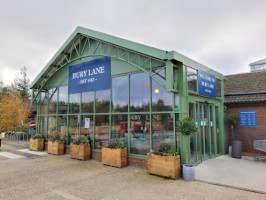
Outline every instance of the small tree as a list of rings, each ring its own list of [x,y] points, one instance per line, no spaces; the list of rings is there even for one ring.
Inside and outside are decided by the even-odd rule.
[[[230,125],[232,135],[232,139],[234,139],[234,126],[236,126],[239,122],[239,117],[237,115],[233,114],[228,114],[230,115],[226,115],[225,119],[225,123],[228,125]]]
[[[190,136],[192,134],[196,133],[198,130],[198,128],[196,124],[191,118],[188,117],[180,121],[178,126],[177,129],[182,135],[186,136]],[[188,161],[188,159],[190,164],[190,158],[188,155],[189,149],[189,143],[190,137],[186,140],[187,142],[186,141],[187,151],[187,157],[186,161]]]
[[[27,76],[27,69],[25,66],[20,69],[20,76],[15,78],[13,84],[12,83],[12,87],[18,91],[21,95],[23,99],[28,98],[29,98],[29,83],[30,81],[28,77]]]

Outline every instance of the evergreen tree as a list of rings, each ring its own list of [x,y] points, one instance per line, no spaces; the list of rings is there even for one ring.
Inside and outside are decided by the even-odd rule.
[[[20,76],[15,79],[12,85],[12,87],[18,91],[21,95],[23,99],[28,98],[29,98],[29,81],[30,81],[28,77],[27,76],[27,69],[24,65],[20,70]]]

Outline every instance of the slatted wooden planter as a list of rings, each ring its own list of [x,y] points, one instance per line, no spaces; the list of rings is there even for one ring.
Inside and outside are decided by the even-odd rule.
[[[121,149],[120,149],[102,148],[102,164],[116,167],[120,168],[128,166],[127,165],[127,148]]]
[[[64,155],[64,141],[57,141],[51,142],[53,141],[48,141],[48,152],[49,154],[60,155]]]
[[[44,149],[44,139],[32,139],[31,137],[30,142],[30,144],[29,149],[35,151],[43,151]]]
[[[147,173],[157,175],[174,179],[180,178],[180,173],[181,169],[180,164],[180,157],[179,155],[175,156],[164,156],[152,154],[149,154],[147,164]]]
[[[89,160],[90,158],[90,147],[89,143],[88,145],[78,145],[72,144],[71,146],[70,153],[70,157],[75,159],[84,160]]]

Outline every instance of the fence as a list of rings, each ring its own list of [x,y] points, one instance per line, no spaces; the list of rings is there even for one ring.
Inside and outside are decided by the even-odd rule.
[[[21,132],[8,131],[6,132],[2,132],[2,140],[15,141],[13,142],[25,141],[29,141],[31,136],[30,135],[29,133]]]

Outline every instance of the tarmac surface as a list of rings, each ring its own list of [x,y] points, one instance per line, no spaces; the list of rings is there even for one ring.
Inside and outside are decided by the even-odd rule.
[[[95,160],[83,161],[70,159],[69,155],[57,156],[46,154],[41,155],[31,154],[25,150],[28,148],[28,143],[24,142],[17,143],[4,141],[2,147],[2,152],[6,152],[17,155],[24,156],[19,158],[11,158],[0,155],[0,199],[7,200],[86,200],[135,200],[190,199],[253,199],[257,199],[266,200],[266,195],[258,193],[210,184],[198,181],[186,182],[181,178],[177,180],[172,180],[147,174],[146,170],[128,166],[128,167],[120,169],[103,165]]]

